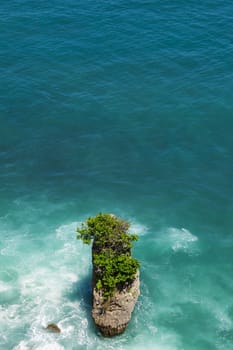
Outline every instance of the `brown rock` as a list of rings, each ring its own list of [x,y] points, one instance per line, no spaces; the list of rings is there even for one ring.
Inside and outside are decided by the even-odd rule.
[[[107,337],[117,335],[123,332],[127,326],[131,318],[132,313],[137,300],[140,293],[139,284],[140,286],[139,277],[139,270],[137,274],[131,285],[126,287],[120,291],[116,290],[114,294],[107,300],[104,299],[101,291],[96,289],[93,285],[93,302],[92,315],[96,325],[102,334]],[[95,280],[94,275],[92,280]]]
[[[48,330],[53,332],[60,333],[61,331],[61,330],[56,324],[52,323],[50,324],[48,324],[46,328]]]

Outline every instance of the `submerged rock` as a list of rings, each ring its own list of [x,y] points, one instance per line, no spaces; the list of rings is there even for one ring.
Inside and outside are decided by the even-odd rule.
[[[104,336],[108,337],[120,334],[124,331],[130,321],[132,312],[134,308],[140,292],[139,271],[135,277],[135,278],[131,284],[120,291],[116,290],[110,298],[106,300],[104,299],[102,291],[94,287],[93,290],[93,304],[92,315],[96,325],[100,331]]]
[[[48,330],[53,332],[60,333],[61,331],[61,330],[56,324],[52,323],[50,324],[48,324],[46,328]]]

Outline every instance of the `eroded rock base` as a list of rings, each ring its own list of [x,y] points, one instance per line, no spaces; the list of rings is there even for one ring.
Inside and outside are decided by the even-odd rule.
[[[131,316],[140,292],[139,270],[134,280],[131,285],[121,291],[116,290],[113,296],[108,300],[104,300],[101,290],[97,290],[94,286],[93,291],[93,304],[92,315],[96,325],[100,331],[104,336],[109,337],[120,334],[124,331],[128,324],[131,318]]]

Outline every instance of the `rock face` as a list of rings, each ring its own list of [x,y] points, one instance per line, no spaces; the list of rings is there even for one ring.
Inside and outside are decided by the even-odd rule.
[[[116,290],[112,296],[107,300],[104,299],[101,290],[99,290],[95,287],[95,283],[93,283],[93,303],[92,315],[96,325],[102,334],[107,337],[117,335],[123,332],[127,326],[131,318],[131,314],[133,310],[137,300],[140,293],[139,270],[134,279],[130,285],[124,288],[120,291]],[[95,272],[93,272],[93,282],[95,281]]]

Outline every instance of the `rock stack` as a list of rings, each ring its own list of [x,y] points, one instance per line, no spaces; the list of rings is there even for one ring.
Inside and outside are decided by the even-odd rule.
[[[128,233],[129,223],[116,217],[114,214],[99,214],[90,218],[77,230],[78,234],[77,238],[82,239],[84,243],[89,244],[92,242],[92,254],[93,274],[92,278],[93,300],[92,316],[97,327],[104,336],[113,336],[123,332],[131,319],[131,315],[137,300],[140,293],[139,284],[139,262],[132,257],[132,242],[139,238],[135,235]]]
[[[139,271],[130,285],[124,288],[120,291],[116,289],[113,295],[107,300],[103,299],[103,294],[101,290],[98,290],[93,284],[93,302],[92,315],[95,323],[97,327],[104,336],[109,337],[120,334],[124,331],[128,324],[131,318],[131,315],[137,300],[140,293],[139,284]]]

